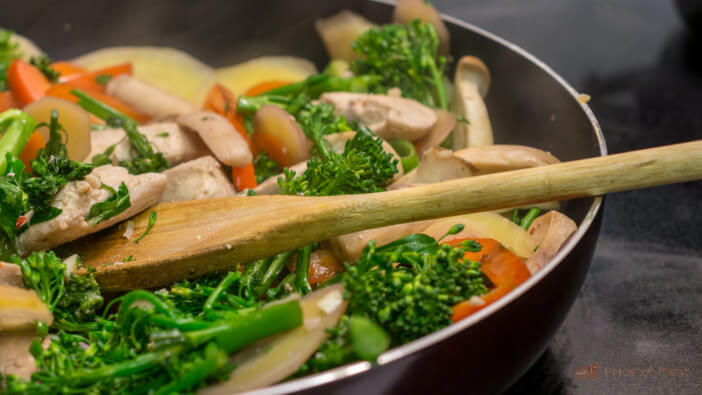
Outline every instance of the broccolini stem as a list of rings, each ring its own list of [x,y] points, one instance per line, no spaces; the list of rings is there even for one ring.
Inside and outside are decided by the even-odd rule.
[[[253,296],[254,289],[259,285],[261,281],[272,261],[272,258],[267,258],[265,259],[260,259],[252,263],[247,265],[245,273],[247,280],[246,286],[248,291],[249,296]]]
[[[0,114],[0,132],[5,129],[0,140],[0,174],[4,174],[7,167],[7,163],[6,156],[8,153],[16,157],[21,153],[28,141],[35,128],[36,124],[35,120],[29,115],[17,109],[10,109]]]
[[[528,212],[523,218],[520,223],[520,226],[525,229],[528,230],[531,225],[536,218],[537,218],[540,213],[540,209],[536,207],[532,207]]]
[[[251,343],[271,335],[298,327],[302,324],[302,311],[298,299],[293,299],[283,302],[276,302],[255,311],[228,320],[206,329],[184,333],[185,338],[192,346],[196,347],[209,341],[214,340],[228,354],[232,353]]]
[[[312,250],[314,246],[313,244],[309,244],[301,249],[298,255],[297,263],[295,271],[295,287],[298,292],[304,295],[312,291],[311,286],[308,280],[310,259]]]
[[[196,384],[201,382],[227,363],[227,354],[218,348],[214,343],[209,343],[205,349],[205,359],[194,365],[189,371],[184,374],[179,375],[177,379],[169,383],[154,393],[157,395],[165,395],[184,392],[188,388]]]
[[[74,381],[79,384],[88,384],[102,379],[108,377],[121,377],[131,375],[159,365],[168,357],[179,354],[185,350],[184,345],[175,345],[170,347],[157,351],[136,356],[135,358],[124,362],[100,367],[95,369],[78,371],[76,374],[68,377],[68,381]]]
[[[209,296],[206,301],[203,307],[203,312],[207,313],[212,310],[213,306],[216,301],[225,290],[235,281],[241,278],[241,274],[238,272],[234,272],[230,271]]]
[[[261,297],[272,284],[279,275],[284,267],[286,261],[289,257],[294,251],[289,251],[276,255],[273,260],[268,269],[263,277],[259,286],[255,288],[255,292],[258,297]]]
[[[113,119],[118,119],[125,123],[132,122],[137,125],[137,122],[131,118],[114,108],[95,99],[83,91],[78,89],[73,89],[69,92],[80,99],[76,103],[90,113],[104,120]]]
[[[448,104],[447,97],[442,74],[436,67],[433,59],[430,59],[430,66],[432,77],[440,107],[441,109],[448,110]]]

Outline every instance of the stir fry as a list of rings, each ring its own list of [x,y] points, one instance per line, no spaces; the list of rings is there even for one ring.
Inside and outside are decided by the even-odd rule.
[[[316,22],[316,27],[331,59],[321,73],[308,60],[291,57],[264,57],[216,70],[176,49],[145,47],[104,48],[68,61],[54,61],[20,34],[0,29],[0,347],[0,392],[10,394],[103,393],[213,393],[246,391],[318,373],[356,361],[376,362],[381,353],[447,327],[492,304],[546,266],[575,231],[576,223],[558,211],[559,202],[396,225],[339,236],[201,277],[187,278],[158,290],[138,290],[112,295],[103,294],[92,268],[65,245],[111,226],[121,227],[125,243],[140,243],[159,222],[159,203],[271,194],[321,196],[372,193],[559,162],[554,155],[533,147],[493,144],[493,131],[483,98],[489,93],[489,68],[475,55],[449,57],[449,33],[434,8],[422,1],[399,1],[392,24],[379,26],[347,10]],[[141,212],[150,213],[148,227],[137,232],[130,218]],[[136,257],[125,255],[109,265],[129,265]]]

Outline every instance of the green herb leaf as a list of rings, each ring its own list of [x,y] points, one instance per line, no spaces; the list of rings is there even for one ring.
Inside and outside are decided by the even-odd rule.
[[[147,235],[154,225],[157,219],[157,212],[153,210],[150,214],[149,220],[147,226],[147,227],[143,234],[137,238],[134,242],[136,245],[140,241]]]
[[[111,196],[105,201],[93,204],[86,218],[87,221],[93,219],[93,226],[94,226],[121,213],[131,206],[129,192],[124,182],[122,182],[116,192],[114,188],[102,183],[102,188],[110,192]]]
[[[113,76],[108,74],[100,74],[95,77],[95,81],[99,84],[105,86],[109,83]]]

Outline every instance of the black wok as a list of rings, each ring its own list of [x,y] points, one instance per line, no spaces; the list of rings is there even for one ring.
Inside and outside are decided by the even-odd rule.
[[[303,392],[324,394],[333,393],[498,393],[520,377],[542,353],[569,310],[583,282],[595,248],[602,215],[603,198],[573,200],[563,204],[563,211],[579,223],[579,229],[552,263],[511,293],[494,304],[461,322],[382,355],[376,366],[360,362],[308,377],[283,383],[260,391],[267,393]],[[180,48],[215,67],[231,65],[255,56],[288,54],[311,59],[321,67],[327,60],[322,45],[313,28],[313,21],[343,8],[352,9],[379,23],[390,21],[392,5],[362,1],[200,1],[146,1],[132,0],[98,2],[94,1],[60,2],[12,2],[3,6],[0,24],[29,37],[56,59],[67,59],[97,48],[120,45],[159,45]],[[564,161],[606,154],[606,147],[597,121],[587,105],[578,103],[575,91],[548,67],[520,48],[472,25],[446,16],[451,36],[451,53],[455,56],[470,54],[479,56],[492,72],[493,82],[486,100],[497,142],[529,145],[548,150]]]

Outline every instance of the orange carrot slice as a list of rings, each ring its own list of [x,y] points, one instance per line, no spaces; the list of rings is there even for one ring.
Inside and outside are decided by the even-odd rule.
[[[41,71],[32,65],[19,59],[15,59],[7,69],[7,81],[14,98],[19,106],[22,107],[44,96],[51,86],[51,84]]]

